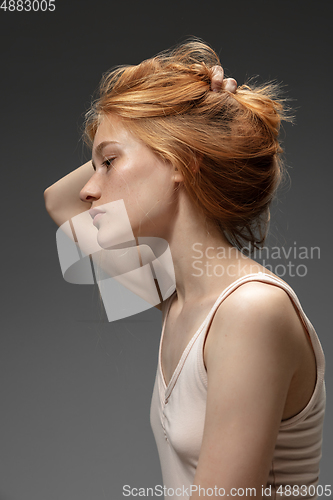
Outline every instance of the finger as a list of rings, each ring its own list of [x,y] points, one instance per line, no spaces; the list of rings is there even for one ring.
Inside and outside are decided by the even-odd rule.
[[[223,86],[224,90],[226,90],[232,93],[235,93],[237,88],[237,82],[235,79],[231,78],[228,78],[223,80]]]
[[[220,66],[216,65],[212,67],[211,86],[211,90],[215,92],[219,92],[222,88],[223,84],[224,74],[223,68]]]

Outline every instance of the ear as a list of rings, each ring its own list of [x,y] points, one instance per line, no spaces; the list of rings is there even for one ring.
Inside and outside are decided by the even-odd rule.
[[[172,177],[173,181],[177,183],[181,183],[184,182],[184,177],[182,173],[179,169],[178,167],[173,167]]]
[[[195,155],[194,155],[190,163],[189,162],[188,168],[192,173],[194,175],[199,171],[200,167],[200,163],[201,157],[197,154]],[[184,182],[184,176],[178,167],[173,167],[173,181],[179,183]]]

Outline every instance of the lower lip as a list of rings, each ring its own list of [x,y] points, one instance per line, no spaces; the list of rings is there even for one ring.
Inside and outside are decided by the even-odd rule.
[[[94,217],[93,221],[93,225],[95,225],[98,220],[105,214],[103,213],[99,213]]]

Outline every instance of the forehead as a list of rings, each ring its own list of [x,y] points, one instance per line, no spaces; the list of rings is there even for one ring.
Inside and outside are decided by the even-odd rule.
[[[121,118],[115,115],[104,115],[100,120],[94,139],[94,148],[101,142],[107,140],[111,140],[119,142],[124,141],[134,140],[134,138],[128,129],[125,127]]]
[[[120,152],[127,154],[137,154],[144,155],[153,154],[153,152],[142,140],[132,133],[129,127],[124,123],[123,119],[118,116],[112,114],[103,116],[98,127],[94,138],[92,156],[105,156],[107,150],[111,154],[113,151]]]

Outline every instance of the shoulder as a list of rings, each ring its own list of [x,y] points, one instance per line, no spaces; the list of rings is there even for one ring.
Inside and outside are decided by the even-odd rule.
[[[286,325],[295,316],[295,309],[291,300],[288,294],[285,290],[278,286],[268,283],[252,281],[244,283],[239,286],[229,295],[225,299],[217,310],[214,319],[215,323],[236,322],[246,322],[250,327],[249,321],[255,322],[257,326],[266,322],[274,322],[278,321],[279,325]]]
[[[221,319],[225,316],[235,317],[235,309],[238,313],[237,318],[240,313],[251,317],[255,317],[259,315],[263,318],[269,318],[277,317],[284,313],[291,313],[295,310],[293,304],[288,294],[284,289],[277,285],[265,282],[255,281],[250,281],[241,284],[228,295],[217,310],[215,317]]]
[[[245,321],[248,326],[252,324],[247,323],[249,320],[255,322],[257,326],[266,322],[278,321],[278,324],[287,326],[288,321],[295,315],[295,309],[291,300],[287,292],[277,285],[256,281],[250,281],[242,284],[237,288],[225,299],[217,310],[214,319],[215,323],[235,322],[239,323]]]
[[[222,357],[230,355],[236,350],[240,354],[248,355],[252,353],[257,360],[261,356],[279,361],[283,359],[285,363],[289,363],[291,370],[296,368],[299,339],[300,321],[290,298],[284,290],[277,286],[261,282],[247,282],[238,287],[224,300],[215,313],[206,342],[205,353],[205,362],[208,370],[209,365],[221,361]]]

